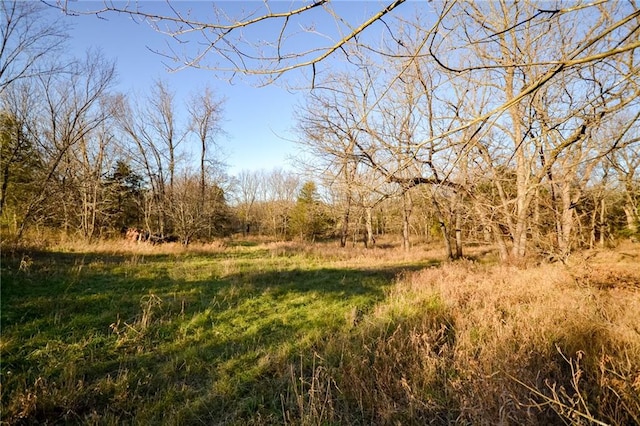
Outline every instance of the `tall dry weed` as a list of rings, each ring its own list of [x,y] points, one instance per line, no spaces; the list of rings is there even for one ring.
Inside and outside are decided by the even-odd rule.
[[[118,314],[116,321],[110,325],[111,331],[117,336],[116,345],[119,348],[125,348],[135,352],[140,352],[144,350],[149,331],[154,324],[159,321],[159,314],[164,301],[155,294],[151,293],[142,297],[140,301],[140,312],[133,320],[129,322],[121,320]]]
[[[484,266],[468,261],[453,263],[405,275],[389,293],[387,298],[347,336],[338,337],[326,344],[323,354],[324,365],[336,387],[324,391],[332,393],[335,422],[364,424],[594,424],[600,423],[621,425],[640,424],[640,285],[640,270],[633,261],[637,251],[612,262],[608,256],[566,264],[547,264],[527,269],[505,266]]]

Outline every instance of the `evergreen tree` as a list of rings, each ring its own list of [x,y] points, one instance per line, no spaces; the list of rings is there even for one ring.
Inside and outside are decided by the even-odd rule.
[[[127,227],[141,226],[142,219],[142,214],[143,180],[141,176],[134,172],[130,165],[120,159],[105,180],[105,185],[107,189],[107,202],[109,206],[106,211],[108,216],[107,221],[109,226],[113,229],[119,229]]]
[[[21,123],[12,115],[6,112],[0,112],[0,213],[2,217],[3,223],[11,222],[16,223],[22,221],[17,216],[22,214],[25,210],[24,203],[31,198],[31,194],[37,190],[37,175],[42,168],[39,155],[35,149],[32,140],[28,138]]]
[[[290,227],[292,236],[305,240],[315,241],[316,238],[327,236],[328,232],[331,228],[331,221],[326,211],[325,205],[320,201],[316,184],[312,181],[308,181],[302,187],[298,196],[296,204],[291,214],[291,225]]]

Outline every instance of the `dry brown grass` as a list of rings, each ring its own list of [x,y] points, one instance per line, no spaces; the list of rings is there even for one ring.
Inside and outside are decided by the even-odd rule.
[[[268,249],[275,256],[302,254],[311,258],[316,258],[324,263],[328,262],[337,267],[360,268],[373,268],[392,265],[401,266],[412,265],[433,266],[443,261],[446,257],[444,249],[440,244],[417,244],[408,251],[402,250],[402,242],[386,236],[374,246],[366,249],[362,244],[353,245],[350,243],[342,249],[337,241],[310,244],[298,241],[272,242],[263,243],[258,246]],[[495,252],[489,245],[479,247],[470,247],[465,250],[465,256],[480,260],[487,263],[497,263],[497,258]]]
[[[448,264],[408,274],[401,278],[383,303],[349,336],[341,336],[328,343],[320,354],[321,364],[298,379],[314,384],[314,395],[331,393],[332,399],[323,398],[323,409],[298,403],[307,410],[298,417],[309,420],[309,412],[322,413],[322,417],[301,423],[318,424],[325,422],[372,424],[640,424],[640,251],[639,246],[625,245],[613,251],[595,251],[576,255],[565,264],[546,264],[526,269],[502,266],[485,266],[466,261]]]

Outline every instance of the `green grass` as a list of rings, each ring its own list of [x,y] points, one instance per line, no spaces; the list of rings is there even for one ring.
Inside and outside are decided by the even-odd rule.
[[[262,248],[237,245],[222,251],[163,254],[124,254],[39,251],[2,257],[1,339],[2,420],[11,423],[40,423],[44,422],[164,424],[283,423],[282,396],[289,391],[290,372],[287,366],[312,352],[337,333],[344,333],[379,301],[400,271],[419,268],[424,262],[409,262],[402,265],[349,267],[303,252],[284,251],[277,253]]]

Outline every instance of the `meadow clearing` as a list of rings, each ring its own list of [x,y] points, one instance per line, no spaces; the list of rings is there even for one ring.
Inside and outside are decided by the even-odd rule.
[[[2,254],[0,371],[2,424],[302,424],[640,424],[640,245],[626,242],[611,250],[593,250],[572,255],[566,263],[542,263],[521,267],[499,265],[493,252],[483,248],[468,249],[472,259],[445,263],[440,249],[416,245],[409,254],[393,244],[372,249],[340,248],[332,243],[314,244],[231,241],[204,246],[155,246],[107,242],[92,246],[68,244],[37,249],[4,249]]]

